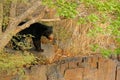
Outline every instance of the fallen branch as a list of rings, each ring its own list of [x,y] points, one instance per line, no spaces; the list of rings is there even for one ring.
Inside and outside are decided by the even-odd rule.
[[[23,22],[21,21],[25,19],[33,13],[34,13],[35,10],[41,5],[41,1],[39,0],[35,2],[31,8],[30,8],[25,12],[19,16],[14,19],[19,21],[16,22],[20,23],[18,22]]]
[[[17,33],[26,28],[30,26],[31,24],[36,22],[44,16],[44,10],[46,9],[41,10],[43,11],[41,14],[33,18],[21,26],[17,26],[16,31],[15,29],[15,33]]]
[[[59,18],[55,18],[57,19],[40,19],[40,21],[48,22],[55,21],[60,21],[62,19]]]

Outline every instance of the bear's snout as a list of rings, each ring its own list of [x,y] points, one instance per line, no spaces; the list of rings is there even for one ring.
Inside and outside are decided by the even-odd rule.
[[[54,39],[54,35],[52,34],[47,38],[52,42]]]

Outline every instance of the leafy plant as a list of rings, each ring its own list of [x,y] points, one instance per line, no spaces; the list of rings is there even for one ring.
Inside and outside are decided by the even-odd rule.
[[[90,46],[92,49],[92,51],[96,52],[99,47],[99,45],[98,44],[95,44]]]
[[[88,35],[88,36],[93,37],[95,37],[104,32],[103,28],[102,28],[98,26],[94,27],[94,29],[90,29]]]
[[[31,54],[27,52],[22,53],[24,54],[18,54],[14,55],[16,54],[12,54],[8,53],[10,54],[6,53],[1,53],[0,56],[0,72],[5,71],[16,73],[17,72],[13,72],[17,70],[17,69],[21,69],[25,66],[29,66],[28,67],[32,64],[30,63],[34,63],[35,61],[35,57]]]
[[[11,46],[15,49],[18,49],[19,51],[19,48],[23,50],[29,49],[33,47],[31,47],[30,39],[28,38],[35,37],[29,34],[27,35],[21,35],[17,34],[16,37],[15,35],[13,39],[12,37],[11,43],[16,44]]]
[[[87,23],[85,18],[81,18],[83,17],[79,18],[78,23],[79,24],[86,24]]]
[[[113,55],[113,51],[108,49],[101,48],[100,51],[101,49],[101,54],[105,57],[109,57],[112,53]]]
[[[57,10],[57,14],[60,16],[62,16],[68,18],[72,18],[76,17],[76,16],[78,13],[76,9],[78,5],[77,4],[77,3],[65,0],[55,0],[57,1],[49,0],[42,0],[45,5],[49,5],[51,7],[55,8]]]
[[[87,17],[88,22],[93,23],[95,23],[99,21],[99,17],[95,14],[91,14],[88,16]]]
[[[94,10],[94,13],[90,13],[89,16],[88,16],[81,18],[80,19],[79,23],[82,24],[86,23],[88,22],[92,24],[94,26],[90,29],[89,30],[88,34],[90,37],[94,37],[94,38],[98,36],[100,35],[98,34],[106,35],[110,35],[108,36],[114,37],[118,45],[119,44],[120,44],[120,1],[118,0],[103,0],[105,1],[97,0],[80,0],[86,7],[87,8],[94,8],[95,12]],[[97,45],[97,46],[95,45],[90,47],[94,50],[92,51],[96,51],[97,48],[99,48],[102,54],[106,56],[108,56],[113,53],[116,54],[120,54],[120,45],[119,45],[116,46],[118,47],[113,50],[107,49]],[[109,23],[109,25],[108,25],[104,28],[103,28],[100,26],[98,25],[101,24],[106,24],[104,23]],[[97,13],[99,14],[96,14]]]

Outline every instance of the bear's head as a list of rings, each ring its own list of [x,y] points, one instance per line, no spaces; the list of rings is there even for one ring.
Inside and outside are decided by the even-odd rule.
[[[54,39],[53,31],[53,27],[47,27],[43,34],[43,36],[47,37],[50,41],[53,41]]]

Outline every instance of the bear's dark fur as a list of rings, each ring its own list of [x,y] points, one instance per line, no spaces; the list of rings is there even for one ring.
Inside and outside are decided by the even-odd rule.
[[[53,31],[53,27],[52,27],[45,25],[42,24],[37,22],[38,23],[34,23],[30,25],[31,26],[19,32],[18,34],[23,35],[28,35],[29,34],[33,36],[32,39],[34,45],[37,51],[43,52],[44,51],[41,47],[41,36],[44,36],[50,40],[53,40],[53,33],[52,35]],[[18,25],[20,26],[24,24],[26,22],[22,22]],[[15,37],[14,36],[14,38],[15,38]]]

